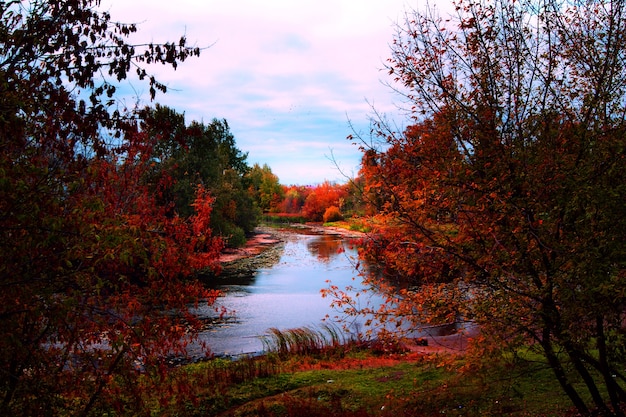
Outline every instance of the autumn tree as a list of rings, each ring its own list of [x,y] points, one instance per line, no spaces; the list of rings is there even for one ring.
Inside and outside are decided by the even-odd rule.
[[[365,216],[367,207],[366,201],[369,199],[363,196],[365,183],[363,176],[360,175],[353,178],[349,178],[344,187],[345,187],[346,195],[343,202],[342,209],[343,214],[347,216],[360,217]]]
[[[346,193],[345,187],[339,184],[335,184],[325,180],[323,183],[312,187],[311,191],[308,195],[302,208],[303,215],[311,221],[322,221],[325,212],[329,207],[334,206],[341,210]]]
[[[291,185],[289,186],[283,186],[283,191],[284,197],[280,205],[280,211],[287,213],[301,213],[302,209],[307,198],[311,191],[310,187],[304,186]]]
[[[247,154],[237,148],[235,139],[226,120],[212,120],[209,124],[194,122],[186,125],[183,115],[172,109],[158,105],[153,108],[142,109],[142,129],[150,135],[159,138],[153,157],[152,179],[170,175],[174,181],[167,194],[161,197],[163,201],[172,201],[174,213],[186,217],[193,213],[192,205],[198,185],[202,185],[215,198],[210,225],[215,235],[223,237],[229,246],[237,246],[246,242],[246,234],[251,233],[257,224],[259,215],[254,199],[250,194],[250,168],[247,163]]]
[[[381,143],[362,142],[364,189],[382,226],[366,246],[365,254],[383,266],[393,285],[370,276],[371,282],[387,292],[388,304],[377,312],[379,320],[412,322],[413,328],[430,323],[474,323],[482,330],[476,342],[486,352],[529,345],[541,352],[554,375],[581,415],[624,415],[626,376],[624,372],[626,285],[625,217],[626,127],[626,3],[622,1],[572,2],[540,1],[456,1],[454,15],[441,17],[435,9],[411,12],[397,28],[388,69],[394,83],[393,88],[406,99],[411,118],[405,131],[396,132],[380,120],[372,126]]]
[[[115,94],[120,82],[134,74],[149,85],[151,97],[167,88],[147,72],[149,63],[176,67],[179,62],[199,54],[199,49],[187,47],[185,38],[169,44],[128,45],[126,38],[137,30],[135,25],[117,23],[93,1],[12,1],[0,3],[0,292],[0,415],[89,415],[99,410],[143,413],[142,390],[152,390],[166,400],[169,386],[162,383],[168,355],[185,355],[185,347],[202,325],[187,306],[215,297],[190,277],[195,270],[215,266],[222,242],[211,237],[210,221],[214,198],[202,187],[196,188],[189,217],[172,216],[170,207],[157,200],[171,185],[172,178],[164,175],[155,185],[143,182],[153,163],[156,138],[141,131],[133,120],[137,114],[116,107]]]

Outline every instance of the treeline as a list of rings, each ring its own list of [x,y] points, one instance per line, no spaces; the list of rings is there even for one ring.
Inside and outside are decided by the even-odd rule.
[[[140,122],[137,129],[156,143],[150,154],[150,168],[143,180],[154,189],[159,204],[167,208],[169,215],[187,218],[194,213],[194,201],[198,187],[202,186],[214,199],[209,223],[214,236],[223,239],[226,246],[239,246],[245,243],[246,238],[263,219],[274,219],[325,222],[341,220],[345,217],[362,213],[359,188],[356,181],[339,184],[326,181],[317,185],[283,185],[267,164],[250,166],[247,161],[248,154],[239,149],[227,121],[215,119],[208,124],[193,121],[187,125],[183,115],[170,108],[157,104],[139,111]],[[168,187],[157,189],[157,184],[161,184],[165,178],[169,178]]]
[[[262,168],[257,165],[252,169],[252,175],[258,175],[263,179],[260,186],[254,186],[257,201],[263,202],[260,206],[264,214],[263,218],[278,221],[329,222],[338,221],[348,217],[363,215],[363,205],[360,197],[362,193],[357,180],[351,180],[343,184],[335,183],[328,181],[315,185],[281,185],[276,176],[271,173],[271,169],[265,164]]]
[[[158,192],[158,203],[168,207],[170,215],[176,215],[186,218],[194,213],[194,199],[199,186],[205,188],[214,200],[209,223],[214,236],[222,238],[227,246],[237,246],[245,243],[246,235],[250,233],[257,224],[260,214],[252,189],[251,169],[246,162],[247,154],[238,149],[233,135],[226,120],[213,120],[208,124],[193,121],[187,126],[183,116],[174,110],[157,104],[154,108],[147,108],[142,111],[140,129],[156,141],[151,160],[151,168],[145,180],[150,184],[159,184],[164,177],[172,178],[169,186]]]

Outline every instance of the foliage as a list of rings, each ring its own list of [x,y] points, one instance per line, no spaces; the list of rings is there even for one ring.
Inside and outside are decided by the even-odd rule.
[[[297,213],[269,213],[262,216],[262,221],[265,223],[290,224],[288,223],[306,223],[306,218]]]
[[[323,223],[332,222],[343,220],[343,217],[338,207],[334,206],[329,206],[325,211],[323,217]]]
[[[348,192],[353,190],[349,185],[336,184],[326,181],[319,185],[299,186],[294,185],[288,186],[282,186],[281,192],[278,192],[276,187],[273,192],[273,198],[269,206],[269,211],[277,213],[299,214],[305,217],[308,221],[321,222],[327,209],[332,206],[336,207],[341,211],[346,201],[350,201],[350,210],[354,205],[354,199],[351,198]]]
[[[214,199],[204,187],[195,187],[188,217],[171,216],[171,208],[158,199],[173,183],[167,174],[151,185],[143,181],[151,169],[157,138],[138,130],[132,121],[135,115],[113,107],[117,85],[133,73],[149,82],[151,96],[166,89],[141,66],[156,63],[176,66],[180,62],[199,53],[199,48],[187,48],[185,38],[166,44],[129,45],[125,40],[137,27],[112,21],[108,13],[97,11],[98,1],[13,1],[0,3],[0,214],[0,415],[88,415],[100,404],[136,413],[143,411],[142,390],[160,395],[167,387],[161,385],[167,355],[181,355],[201,325],[187,306],[211,301],[216,297],[188,276],[196,269],[215,266],[222,242],[211,237],[210,224]],[[123,392],[128,402],[114,402]]]
[[[284,190],[283,194],[284,196],[283,200],[280,205],[280,212],[289,213],[302,213],[302,209],[307,197],[311,191],[311,187],[303,186],[297,186],[293,185],[288,187],[283,186]]]
[[[249,191],[257,205],[264,213],[269,212],[281,212],[280,204],[284,198],[284,189],[280,184],[277,176],[273,174],[270,167],[265,163],[262,167],[255,163],[247,174],[247,179],[250,184]]]
[[[411,126],[397,134],[381,119],[372,126],[381,144],[362,141],[364,193],[379,226],[367,245],[363,255],[382,264],[390,282],[371,275],[372,284],[387,294],[388,305],[376,313],[382,322],[411,322],[414,328],[424,324],[471,321],[479,324],[484,354],[499,345],[515,349],[528,342],[539,346],[560,385],[580,414],[624,415],[626,376],[623,372],[626,254],[623,237],[626,231],[624,172],[626,168],[626,71],[626,3],[622,1],[582,2],[520,1],[457,1],[455,16],[439,17],[434,9],[409,14],[395,35],[388,70],[410,106]],[[338,304],[354,305],[338,293]]]
[[[326,181],[318,186],[313,187],[307,197],[302,209],[303,214],[311,221],[322,222],[324,213],[329,206],[336,206],[341,210],[346,193],[344,186],[335,184]]]
[[[344,185],[346,193],[341,209],[346,217],[363,217],[367,214],[373,214],[371,213],[366,213],[367,206],[366,202],[367,200],[363,195],[365,183],[362,176],[357,176],[356,178],[352,178]]]
[[[225,120],[214,120],[209,124],[193,122],[187,127],[183,116],[171,109],[157,105],[153,108],[145,108],[142,113],[142,130],[152,136],[160,139],[153,157],[154,166],[150,178],[150,182],[165,176],[171,176],[174,183],[167,194],[163,194],[161,198],[164,203],[170,201],[174,202],[173,211],[180,216],[186,217],[192,214],[191,204],[196,189],[199,184],[208,189],[215,200],[210,225],[216,236],[223,237],[229,246],[239,246],[245,243],[246,239],[245,235],[252,232],[257,223],[259,214],[249,193],[248,186],[250,170],[246,162],[247,154],[242,153],[236,146],[234,138]]]

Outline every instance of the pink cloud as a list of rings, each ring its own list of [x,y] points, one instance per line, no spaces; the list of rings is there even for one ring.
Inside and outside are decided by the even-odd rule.
[[[374,102],[380,112],[396,113],[391,92],[381,82],[387,74],[380,71],[388,54],[388,44],[392,41],[393,25],[404,13],[404,0],[370,1],[321,0],[289,1],[227,0],[193,1],[103,0],[102,8],[109,10],[114,19],[129,22],[141,22],[136,40],[140,42],[174,40],[186,33],[188,43],[211,47],[203,52],[201,57],[183,63],[175,72],[166,68],[153,68],[159,76],[173,91],[157,100],[187,114],[187,120],[210,120],[215,117],[227,119],[234,133],[239,148],[249,152],[250,162],[267,163],[283,182],[294,183],[337,178],[337,172],[326,156],[330,149],[339,149],[346,165],[356,167],[360,159],[359,151],[348,144],[344,137],[351,133],[347,119],[365,131],[371,110],[366,101]],[[267,143],[275,143],[274,152],[261,151]],[[309,171],[305,178],[297,178]],[[319,130],[330,130],[322,135]]]

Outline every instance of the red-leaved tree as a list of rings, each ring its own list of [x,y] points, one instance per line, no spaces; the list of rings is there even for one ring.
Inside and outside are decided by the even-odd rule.
[[[164,175],[158,184],[145,183],[156,140],[139,131],[129,119],[132,115],[111,108],[117,84],[132,72],[149,81],[152,94],[166,88],[147,73],[141,65],[156,63],[173,65],[200,52],[185,46],[185,38],[172,44],[136,46],[127,44],[124,39],[137,28],[113,22],[107,12],[97,11],[98,1],[59,1],[3,2],[0,6],[0,259],[0,415],[87,415],[112,409],[148,413],[141,401],[143,391],[151,389],[167,398],[168,385],[162,383],[167,356],[184,354],[186,345],[202,325],[189,311],[197,302],[211,302],[216,295],[192,279],[192,271],[215,266],[222,242],[212,237],[209,222],[213,199],[203,188],[198,188],[192,216],[181,218],[157,200],[158,193],[171,185],[171,179]]]
[[[313,187],[311,191],[306,198],[302,210],[303,215],[308,219],[312,221],[322,221],[325,212],[329,207],[334,206],[340,209],[347,194],[344,185],[333,184],[328,181],[323,182],[323,183]]]
[[[401,322],[413,329],[430,324],[477,325],[481,332],[475,340],[476,351],[486,364],[502,359],[502,349],[512,350],[517,358],[528,348],[541,354],[565,393],[581,415],[624,415],[626,396],[623,352],[626,348],[626,252],[625,248],[626,152],[626,3],[622,1],[580,2],[520,1],[457,1],[455,16],[441,17],[433,10],[409,14],[394,39],[388,71],[411,107],[410,127],[396,134],[380,120],[373,126],[383,145],[379,147],[363,142],[364,193],[380,227],[364,247],[363,254],[383,267],[387,280],[371,274],[368,280],[387,297],[387,304],[374,313],[381,322]],[[333,286],[338,303],[350,307],[356,304]]]

